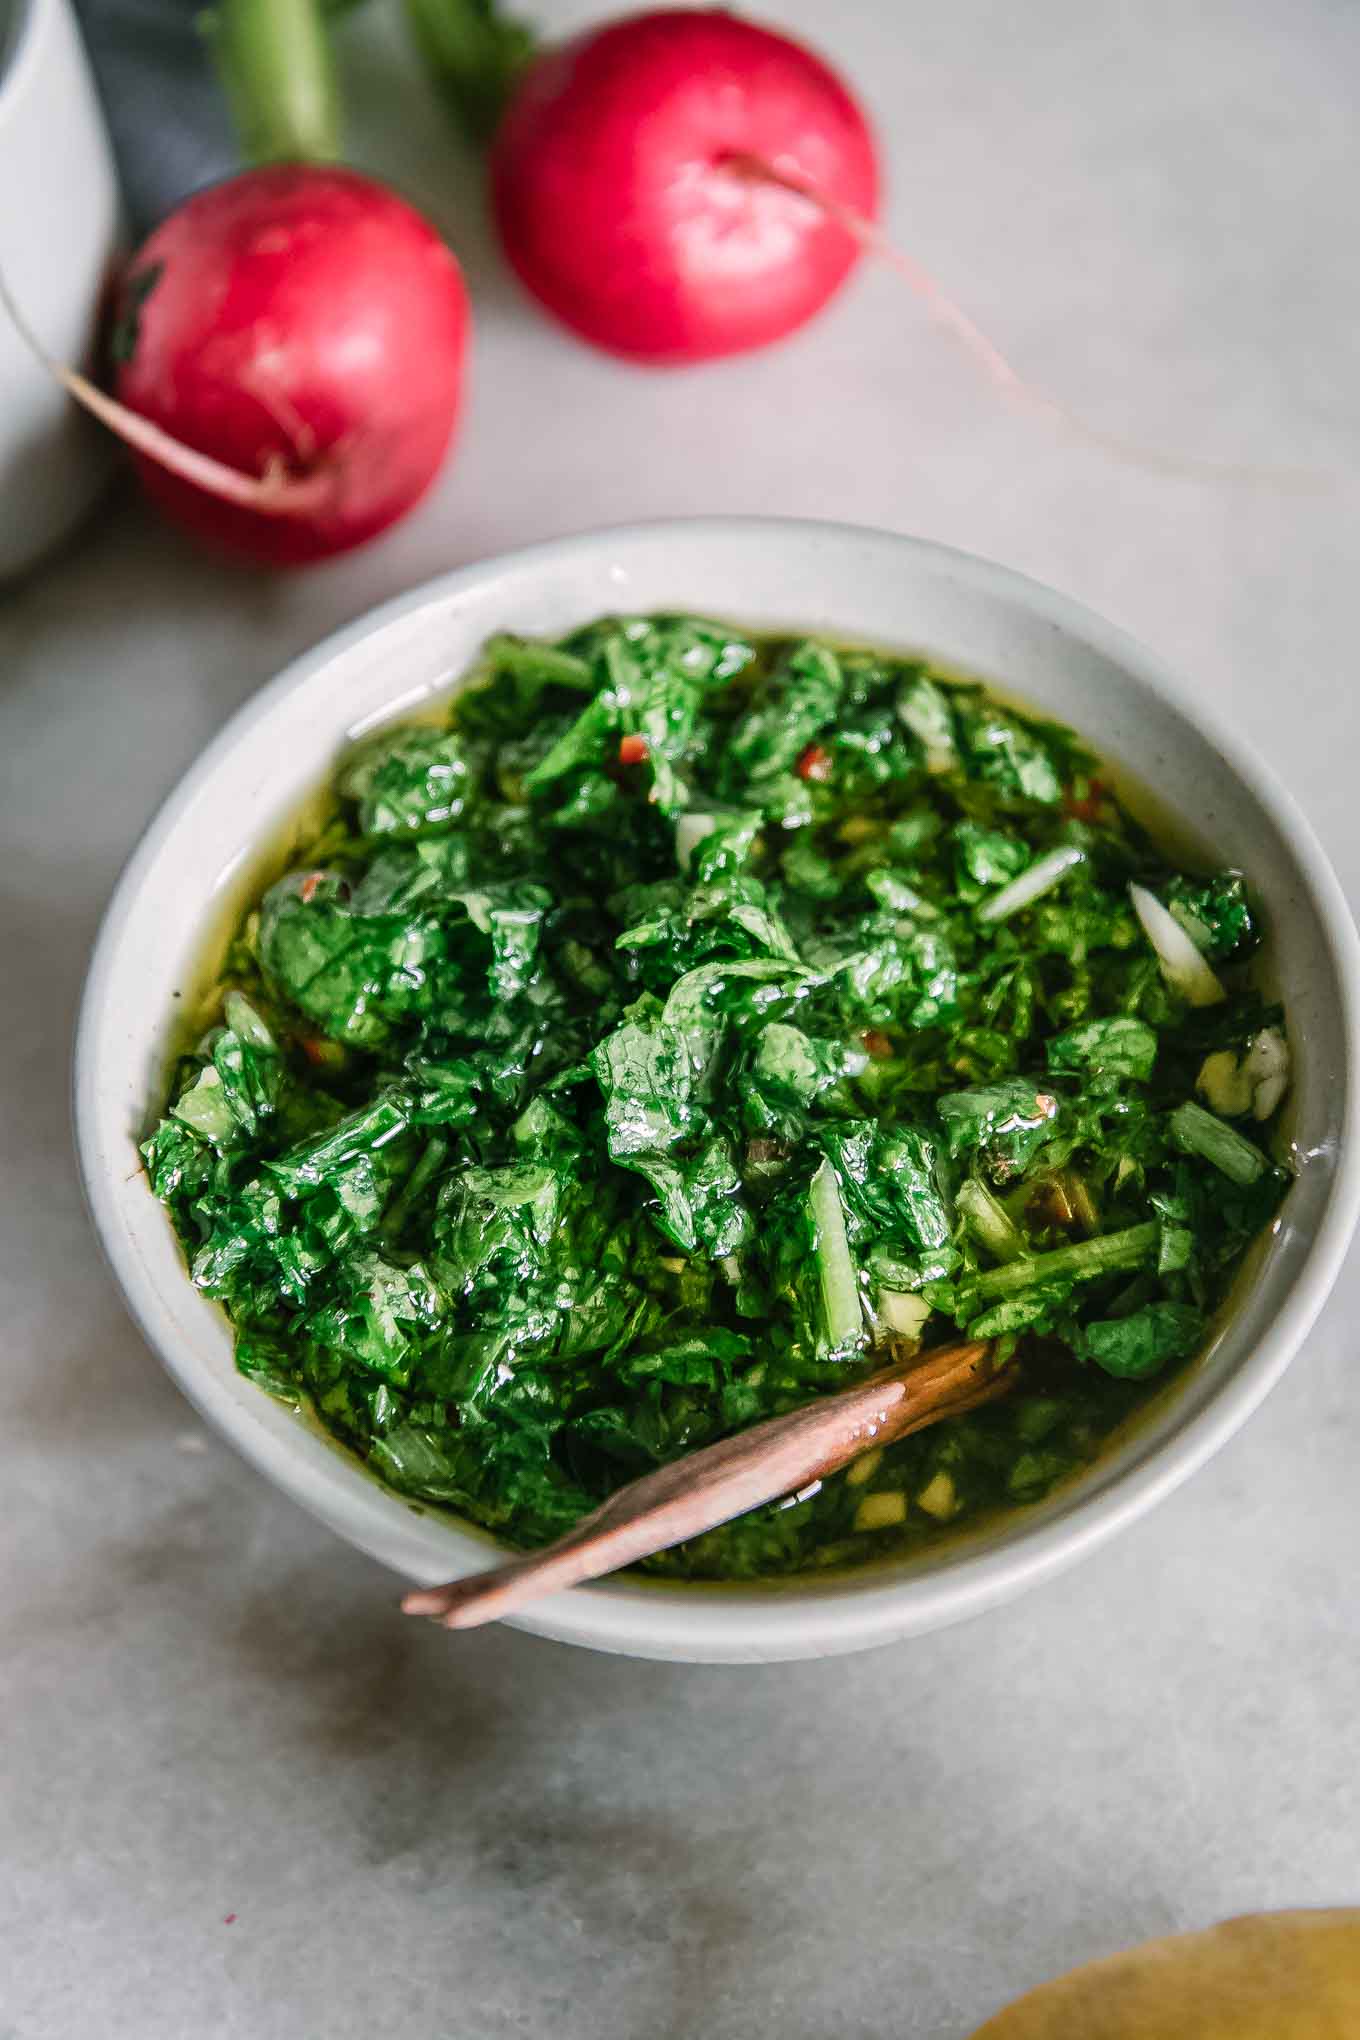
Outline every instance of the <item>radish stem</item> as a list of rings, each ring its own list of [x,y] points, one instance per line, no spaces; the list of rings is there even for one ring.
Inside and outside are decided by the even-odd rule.
[[[491,140],[506,105],[535,48],[535,36],[527,26],[502,14],[492,0],[406,0],[406,12],[418,47],[453,114],[474,146],[483,147]]]
[[[331,162],[340,157],[339,104],[331,49],[319,0],[221,0],[203,20],[244,155],[251,164],[278,162]]]

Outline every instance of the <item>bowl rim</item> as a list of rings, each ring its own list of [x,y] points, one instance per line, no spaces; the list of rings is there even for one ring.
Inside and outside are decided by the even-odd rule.
[[[181,1353],[162,1292],[123,1236],[119,1184],[105,1164],[98,1136],[97,1106],[103,1074],[100,1034],[106,987],[146,876],[203,788],[284,698],[369,636],[480,583],[665,538],[718,545],[737,537],[884,544],[1047,621],[1120,668],[1213,744],[1231,774],[1289,843],[1310,893],[1341,994],[1347,1082],[1339,1152],[1325,1207],[1305,1256],[1263,1335],[1207,1400],[1147,1458],[1120,1471],[1107,1485],[999,1547],[960,1550],[927,1572],[894,1577],[873,1567],[828,1579],[742,1584],[616,1581],[573,1589],[512,1620],[529,1632],[614,1652],[676,1659],[753,1662],[849,1652],[964,1620],[1071,1566],[1152,1509],[1220,1449],[1276,1384],[1318,1315],[1340,1270],[1360,1209],[1360,1144],[1354,1139],[1360,1079],[1360,938],[1331,863],[1294,798],[1211,705],[1207,709],[1158,655],[1081,603],[1015,570],[947,545],[870,526],[811,519],[722,515],[637,521],[543,541],[445,571],[365,612],[295,658],[235,711],[180,777],[143,830],[116,881],[98,931],[81,999],[75,1037],[72,1107],[80,1179],[95,1230],[133,1321],[189,1400],[254,1466],[346,1540],[394,1565],[389,1492],[337,1453],[334,1473],[303,1467],[287,1446],[211,1390],[198,1361]]]

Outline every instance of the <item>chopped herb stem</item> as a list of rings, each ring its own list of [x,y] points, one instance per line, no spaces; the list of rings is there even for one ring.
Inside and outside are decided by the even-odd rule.
[[[813,1176],[809,1191],[809,1210],[815,1233],[817,1264],[827,1340],[833,1351],[861,1342],[863,1332],[863,1313],[858,1285],[848,1243],[844,1213],[834,1171],[829,1161],[823,1159]]]
[[[1015,1262],[1027,1253],[1025,1240],[998,1199],[977,1178],[969,1178],[960,1186],[956,1199],[957,1208],[963,1215],[969,1231],[999,1263]]]
[[[1147,1221],[1113,1234],[1102,1235],[1068,1246],[1041,1253],[983,1272],[959,1287],[958,1299],[961,1309],[970,1310],[979,1303],[999,1301],[1038,1286],[1089,1281],[1105,1275],[1133,1270],[1157,1258],[1160,1227],[1156,1221]]]
[[[1170,1128],[1175,1141],[1186,1153],[1199,1155],[1235,1183],[1244,1187],[1250,1186],[1265,1174],[1270,1165],[1265,1155],[1249,1140],[1214,1114],[1193,1101],[1186,1101],[1171,1115]]]

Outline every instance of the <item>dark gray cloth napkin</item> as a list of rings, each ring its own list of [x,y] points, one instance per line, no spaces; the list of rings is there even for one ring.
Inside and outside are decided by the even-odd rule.
[[[140,238],[191,191],[232,172],[241,163],[224,102],[198,23],[204,0],[75,0],[106,114],[133,232]]]

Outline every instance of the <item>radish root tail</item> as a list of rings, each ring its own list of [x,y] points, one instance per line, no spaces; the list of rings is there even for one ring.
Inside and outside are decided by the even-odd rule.
[[[925,305],[934,321],[957,340],[1004,395],[1045,417],[1067,435],[1124,462],[1150,471],[1198,481],[1312,492],[1333,487],[1337,476],[1309,467],[1232,463],[1162,451],[1093,426],[1056,399],[1026,380],[925,266],[895,244],[872,220],[820,191],[813,183],[760,157],[738,153],[723,158],[723,167],[738,177],[779,187],[805,199],[853,237],[869,254],[902,277]]]
[[[296,475],[281,461],[270,459],[263,475],[251,475],[188,446],[146,418],[107,394],[86,376],[50,356],[25,319],[1,270],[0,300],[16,331],[34,358],[71,398],[115,434],[125,445],[211,496],[266,516],[314,515],[333,500],[337,483],[335,473],[321,468],[310,474]]]

